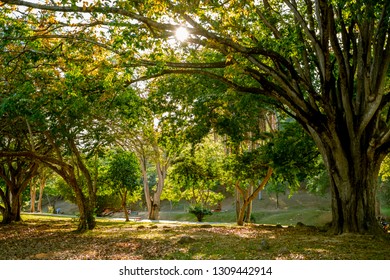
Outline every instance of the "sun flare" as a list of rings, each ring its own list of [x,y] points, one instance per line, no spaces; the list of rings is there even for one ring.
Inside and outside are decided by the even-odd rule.
[[[183,27],[179,27],[176,31],[175,36],[177,39],[178,40],[182,42],[186,41],[189,36],[189,33],[187,29]]]

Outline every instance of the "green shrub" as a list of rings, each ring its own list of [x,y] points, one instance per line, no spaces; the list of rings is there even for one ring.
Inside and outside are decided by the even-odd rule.
[[[212,215],[212,212],[208,209],[207,209],[200,205],[193,205],[195,206],[190,206],[189,210],[189,214],[190,213],[195,215],[198,221],[198,222],[202,222],[205,216],[208,215]]]

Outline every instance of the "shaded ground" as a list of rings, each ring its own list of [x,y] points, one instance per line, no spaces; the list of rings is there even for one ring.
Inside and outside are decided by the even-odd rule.
[[[38,259],[92,259],[96,260],[143,259],[149,260],[158,259],[301,259],[390,259],[390,239],[366,235],[352,235],[346,234],[339,236],[329,235],[311,227],[294,227],[282,228],[270,226],[257,226],[238,227],[231,225],[168,224],[136,223],[126,223],[118,221],[99,220],[96,230],[82,234],[73,233],[77,226],[75,219],[25,216],[25,222],[8,225],[0,225],[0,259],[17,259],[21,260]]]

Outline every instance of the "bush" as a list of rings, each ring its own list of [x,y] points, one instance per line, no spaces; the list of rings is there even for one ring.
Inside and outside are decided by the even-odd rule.
[[[189,214],[190,213],[195,215],[198,221],[198,222],[202,222],[205,216],[208,215],[212,215],[212,212],[208,209],[207,209],[200,205],[196,205],[194,206],[190,206],[189,210]]]

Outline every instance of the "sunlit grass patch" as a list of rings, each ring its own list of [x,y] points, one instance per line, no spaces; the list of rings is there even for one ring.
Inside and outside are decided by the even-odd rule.
[[[113,220],[97,220],[97,227],[93,230],[82,234],[73,232],[77,226],[70,218],[27,215],[23,222],[0,226],[0,259],[145,259],[149,260],[158,259],[265,259],[390,259],[389,251],[390,243],[389,239],[365,235],[350,235],[346,234],[338,236],[320,232],[314,228],[304,227],[280,227],[268,225],[252,225],[241,227],[231,224],[217,225],[165,223],[137,222],[128,222]]]

